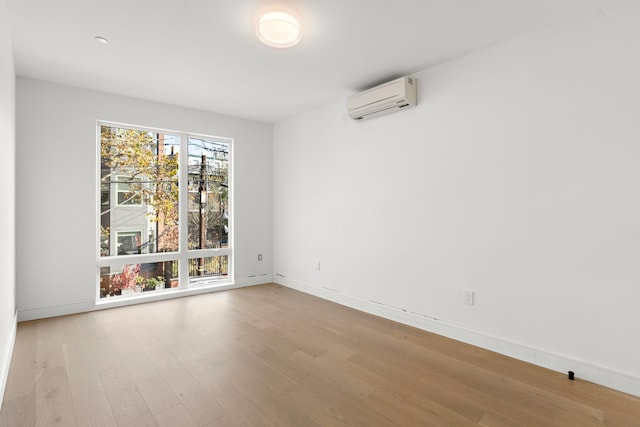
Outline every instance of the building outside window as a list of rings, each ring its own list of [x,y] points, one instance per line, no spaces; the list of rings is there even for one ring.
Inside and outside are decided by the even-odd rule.
[[[117,251],[118,255],[123,255],[140,254],[142,247],[142,231],[116,231],[116,239]]]

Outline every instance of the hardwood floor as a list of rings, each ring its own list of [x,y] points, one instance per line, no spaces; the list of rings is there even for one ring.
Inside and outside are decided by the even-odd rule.
[[[640,426],[640,399],[580,380],[568,381],[566,376],[413,328],[372,316],[308,295],[272,284],[172,300],[29,322],[19,324],[4,403],[0,416],[0,426],[266,426],[441,426]]]

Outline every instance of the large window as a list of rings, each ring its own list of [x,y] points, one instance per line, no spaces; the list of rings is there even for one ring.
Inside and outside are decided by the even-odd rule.
[[[99,298],[127,296],[149,291],[165,291],[206,285],[225,284],[231,280],[230,267],[231,254],[230,235],[231,214],[230,189],[231,140],[227,139],[100,123],[99,127],[99,177],[98,266]]]

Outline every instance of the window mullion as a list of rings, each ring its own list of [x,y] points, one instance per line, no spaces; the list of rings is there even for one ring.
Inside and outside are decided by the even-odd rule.
[[[188,137],[183,132],[180,136],[179,176],[179,268],[179,287],[183,289],[188,288],[189,279],[188,274]]]

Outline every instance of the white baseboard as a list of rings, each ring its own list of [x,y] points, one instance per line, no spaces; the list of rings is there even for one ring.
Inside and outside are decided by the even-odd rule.
[[[164,291],[157,293],[142,293],[139,297],[135,296],[131,298],[123,299],[114,298],[104,299],[98,302],[91,300],[72,302],[71,303],[40,307],[32,307],[20,308],[18,311],[18,321],[26,321],[66,315],[144,303],[158,301],[180,297],[227,290],[267,283],[271,283],[273,278],[271,274],[261,275],[237,279],[231,283],[214,286],[210,286],[181,290]]]
[[[263,274],[259,275],[251,276],[243,278],[236,278],[235,283],[237,287],[243,287],[256,285],[269,283],[273,283],[273,276],[270,274]]]
[[[4,354],[0,354],[0,411],[2,408],[2,403],[4,399],[4,394],[6,389],[10,365],[14,347],[16,335],[17,327],[17,313],[14,317],[13,322],[11,329],[11,334],[9,338],[7,347],[6,348],[6,352]]]
[[[530,363],[559,372],[566,373],[571,370],[575,372],[576,377],[607,387],[638,396],[640,396],[640,377],[629,374],[564,355],[518,343],[466,328],[416,313],[412,313],[388,306],[341,293],[337,291],[302,283],[285,277],[276,275],[274,279],[275,283],[353,308],[368,313],[444,336],[518,359]]]
[[[86,301],[81,301],[49,306],[18,308],[18,322],[61,316],[95,310],[95,301],[91,300]]]

